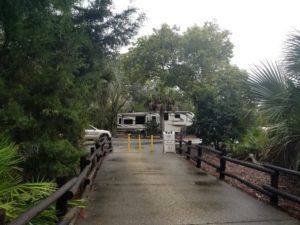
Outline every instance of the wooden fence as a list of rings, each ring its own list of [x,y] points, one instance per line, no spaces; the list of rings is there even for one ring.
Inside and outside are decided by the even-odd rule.
[[[102,139],[98,148],[91,147],[90,157],[82,157],[80,160],[80,174],[76,177],[70,179],[62,178],[58,179],[57,182],[59,187],[57,191],[50,196],[40,201],[30,209],[22,214],[14,220],[7,225],[23,225],[27,224],[35,217],[51,205],[56,204],[56,209],[58,219],[59,217],[58,225],[67,225],[78,216],[79,209],[76,207],[69,209],[68,206],[68,201],[75,198],[84,198],[90,190],[93,184],[94,179],[101,164],[105,155],[112,151],[112,145],[111,140],[108,144],[104,139]],[[5,225],[5,211],[2,209],[0,209],[0,225]]]
[[[204,163],[216,169],[219,174],[219,179],[224,180],[225,176],[232,178],[257,191],[269,197],[272,205],[278,205],[279,196],[281,197],[300,204],[300,197],[288,192],[284,190],[280,190],[278,186],[279,182],[279,176],[282,174],[286,174],[300,178],[300,172],[268,164],[263,164],[261,165],[232,158],[227,156],[227,152],[226,149],[217,149],[202,145],[198,144],[192,144],[192,141],[175,140],[179,145],[177,148],[177,153],[185,155],[187,160],[195,160],[197,168],[201,168],[201,164]],[[270,177],[270,184],[266,184],[261,186],[254,184],[235,174],[226,171],[226,163],[227,161],[238,165],[246,167],[268,174]],[[219,160],[219,164],[215,164],[205,159],[203,155],[206,151],[216,155]]]

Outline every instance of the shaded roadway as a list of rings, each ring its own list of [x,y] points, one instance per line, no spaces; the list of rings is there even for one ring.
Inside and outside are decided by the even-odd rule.
[[[97,177],[95,190],[91,193],[86,211],[86,218],[78,221],[77,225],[181,225],[219,224],[250,225],[300,225],[299,221],[276,209],[208,175],[194,167],[181,156],[174,154],[162,154],[161,144],[155,144],[155,153],[149,153],[149,146],[144,147],[142,153],[138,153],[133,143],[132,152],[127,154],[126,141],[115,141],[114,152],[105,159]]]

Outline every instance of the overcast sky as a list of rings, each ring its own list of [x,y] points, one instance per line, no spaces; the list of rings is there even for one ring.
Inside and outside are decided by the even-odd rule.
[[[275,60],[280,58],[282,53],[283,43],[289,33],[296,29],[300,30],[300,0],[184,0],[114,0],[114,5],[117,11],[125,9],[129,6],[134,6],[146,13],[147,18],[138,36],[151,34],[153,28],[159,28],[163,22],[172,25],[178,25],[182,31],[195,24],[202,26],[205,21],[210,21],[214,20],[219,24],[222,29],[227,29],[232,33],[231,40],[234,45],[234,56],[231,62],[247,70],[260,62],[266,60]]]

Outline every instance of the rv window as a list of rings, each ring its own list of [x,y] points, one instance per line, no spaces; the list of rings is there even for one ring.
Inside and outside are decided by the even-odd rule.
[[[118,124],[121,124],[122,123],[122,119],[120,118],[119,117]]]
[[[164,119],[165,121],[169,120],[169,114],[168,113],[164,113]]]
[[[136,116],[136,124],[145,124],[145,116]]]
[[[156,116],[152,116],[152,121],[155,121],[156,123]]]
[[[133,124],[133,120],[131,119],[124,119],[123,123],[124,121],[124,124]]]
[[[175,115],[175,119],[176,118],[180,119],[180,114],[176,113]]]

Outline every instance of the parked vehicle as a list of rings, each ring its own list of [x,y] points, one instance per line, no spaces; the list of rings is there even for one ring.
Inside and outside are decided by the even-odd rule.
[[[102,130],[95,127],[91,125],[89,125],[89,126],[86,130],[85,128],[84,138],[83,136],[84,142],[85,144],[89,143],[93,143],[97,145],[103,140],[106,142],[108,142],[111,140],[112,136],[110,132],[111,131],[106,130]]]
[[[130,113],[122,113],[118,114],[117,121],[117,127],[118,131],[129,132],[134,132],[138,131],[142,133],[145,132],[145,124],[150,121],[154,121],[159,124],[160,122],[160,116],[158,112],[134,112]],[[171,131],[180,132],[193,124],[194,113],[187,111],[176,111],[174,112],[168,111],[164,113],[165,131]]]

